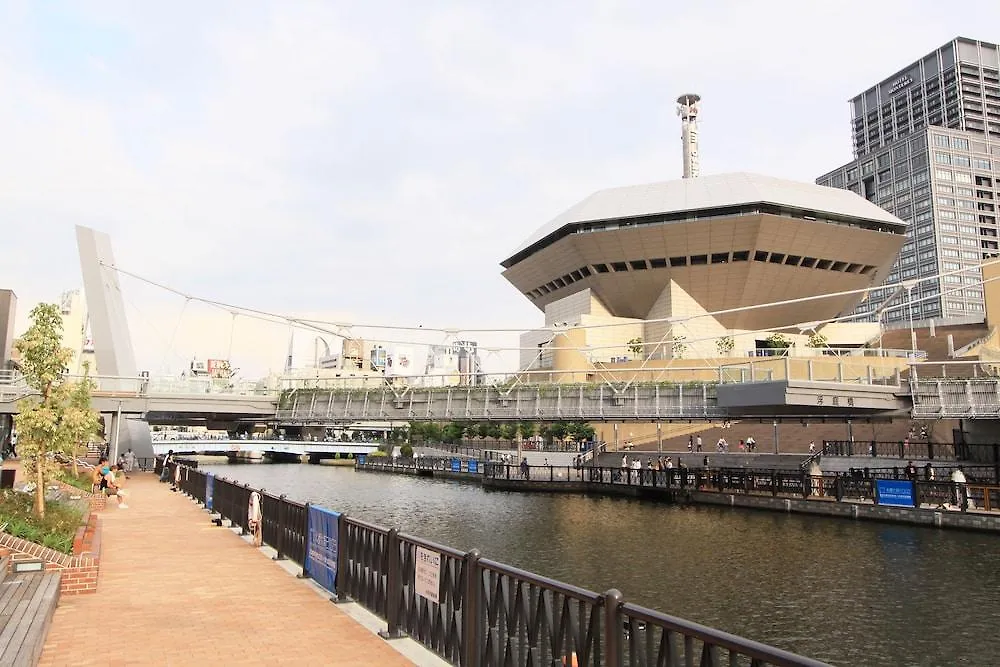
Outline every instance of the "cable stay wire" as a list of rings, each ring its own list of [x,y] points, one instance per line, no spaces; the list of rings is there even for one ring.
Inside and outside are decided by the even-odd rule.
[[[971,272],[1000,262],[999,257],[980,264],[942,272],[928,276],[863,288],[824,293],[810,296],[731,308],[678,317],[643,319],[630,319],[624,322],[573,325],[565,327],[554,325],[535,327],[503,328],[478,328],[434,327],[353,323],[292,316],[234,304],[194,295],[109,264],[101,265],[121,274],[186,299],[185,306],[192,300],[249,318],[276,324],[289,324],[305,330],[345,339],[353,338],[348,331],[355,329],[403,331],[427,333],[441,333],[447,336],[475,333],[524,333],[528,331],[548,331],[555,336],[564,335],[567,331],[602,329],[643,324],[682,324],[700,319],[810,302],[825,299],[892,290],[904,290],[910,295],[917,285],[949,276]],[[877,313],[851,313],[853,314],[740,333],[746,335],[768,332],[814,329],[825,324],[869,318]],[[992,282],[994,278],[985,281],[981,279],[976,282],[944,292],[927,295],[916,300],[909,299],[893,306],[885,307],[893,299],[899,299],[901,295],[890,295],[877,311],[878,315],[926,301],[930,301],[955,292]],[[391,345],[430,345],[425,341],[384,339],[365,336],[370,342]],[[483,351],[536,351],[538,346],[483,346]],[[559,349],[582,351],[623,348],[621,344],[614,344],[593,346],[567,346]],[[685,344],[719,339],[719,334],[691,340],[684,340]]]

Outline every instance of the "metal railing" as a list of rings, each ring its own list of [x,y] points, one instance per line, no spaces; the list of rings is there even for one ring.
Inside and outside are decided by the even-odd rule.
[[[386,638],[409,636],[449,662],[466,667],[501,667],[528,665],[579,665],[618,667],[648,665],[734,665],[800,667],[821,667],[824,663],[625,602],[617,589],[598,594],[481,557],[478,551],[464,552],[341,514],[337,518],[338,530],[335,589],[337,601],[354,600],[386,620]],[[301,565],[309,548],[308,506],[260,492],[264,500],[263,541]],[[246,534],[247,502],[254,489],[222,478],[213,478],[212,509],[218,514]],[[436,601],[417,592],[418,549],[437,554],[440,564]],[[181,490],[195,498],[207,499],[205,488],[195,489],[199,474],[206,485],[209,476],[181,466]]]
[[[940,507],[946,504],[966,509],[1000,511],[1000,486],[984,485],[983,480],[996,480],[991,466],[968,468],[969,479],[967,483],[958,483],[946,479],[934,480],[926,478],[924,470],[918,469],[916,477],[910,480],[901,468],[859,469],[846,472],[811,475],[806,470],[732,468],[694,469],[685,467],[662,470],[588,466],[576,468],[485,463],[483,477],[488,480],[547,483],[568,481],[587,482],[589,491],[600,491],[602,487],[634,487],[669,492],[702,491],[732,494],[780,497],[815,498],[880,504],[876,489],[878,480],[904,480],[913,482],[914,507]],[[950,475],[952,468],[936,468],[937,474]]]
[[[948,443],[916,442],[912,441],[872,441],[828,440],[823,442],[821,453],[826,456],[835,457],[887,457],[900,459],[957,460],[956,445]]]

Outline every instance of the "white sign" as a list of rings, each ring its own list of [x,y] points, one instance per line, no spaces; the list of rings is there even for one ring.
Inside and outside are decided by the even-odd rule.
[[[439,603],[441,555],[437,552],[418,547],[416,548],[415,579],[414,589],[417,594],[434,603]]]

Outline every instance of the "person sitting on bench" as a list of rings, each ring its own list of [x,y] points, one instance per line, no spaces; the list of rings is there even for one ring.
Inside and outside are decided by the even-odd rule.
[[[96,466],[91,471],[92,493],[98,493],[104,488],[103,479],[104,475],[106,474],[104,470],[107,466],[107,459],[102,458]]]
[[[114,465],[102,478],[101,487],[108,497],[114,496],[118,498],[118,505],[119,509],[127,509],[126,498],[127,493],[120,485],[121,481],[119,477],[124,477],[124,475],[117,476],[118,466]]]

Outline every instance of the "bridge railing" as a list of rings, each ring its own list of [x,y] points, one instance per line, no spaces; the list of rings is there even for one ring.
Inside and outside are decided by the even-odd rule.
[[[711,667],[729,665],[821,667],[824,663],[624,602],[616,589],[600,594],[480,557],[479,551],[464,552],[342,514],[336,519],[335,600],[354,600],[386,620],[386,638],[408,635],[449,662],[466,667],[498,667],[546,664],[619,667],[650,664],[699,664]],[[263,541],[302,565],[311,549],[308,521],[309,507],[258,491],[265,499]],[[212,484],[212,507],[221,517],[246,533],[247,501],[254,488],[205,474],[205,485]],[[436,578],[418,581],[418,570],[424,573],[429,558],[436,563]],[[301,540],[302,548],[284,548],[276,544],[290,535]],[[196,493],[189,470],[183,478],[185,492]],[[277,502],[287,504],[284,517]]]

